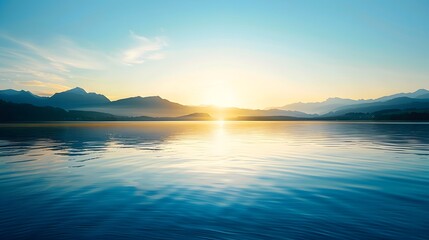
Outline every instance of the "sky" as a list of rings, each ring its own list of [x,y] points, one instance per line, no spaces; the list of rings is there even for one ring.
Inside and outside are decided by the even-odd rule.
[[[92,92],[102,93],[113,100],[134,96],[159,96],[182,104],[230,106],[257,108],[266,108],[300,101],[307,102],[321,101],[330,97],[339,97],[356,99],[377,97],[398,92],[409,92],[429,87],[429,1],[378,0],[340,1],[317,0],[243,1],[236,0],[154,1],[100,1],[58,0],[46,1],[0,0],[0,89],[24,89],[40,95],[49,95],[78,86]]]

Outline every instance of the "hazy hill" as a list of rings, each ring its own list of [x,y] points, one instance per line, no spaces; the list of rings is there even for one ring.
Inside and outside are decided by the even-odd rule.
[[[24,103],[31,104],[37,106],[49,106],[65,108],[65,109],[76,108],[87,106],[91,106],[105,104],[111,101],[103,95],[94,93],[88,93],[83,89],[78,87],[64,92],[56,93],[50,97],[42,97],[35,95],[28,91],[23,91],[25,90],[18,91],[10,89],[6,90],[0,90],[0,100],[16,103]]]
[[[425,89],[420,89],[414,92],[408,93],[400,93],[387,96],[381,97],[374,100],[376,101],[387,101],[393,99],[402,97],[415,98],[420,98],[421,96],[429,94],[429,91]]]
[[[157,118],[145,116],[134,117],[118,116],[110,114],[90,111],[64,110],[64,109],[53,107],[46,107],[36,106],[29,104],[16,103],[6,102],[0,99],[0,122],[19,122],[42,121],[199,121],[214,120],[209,114],[203,113],[195,113],[183,116],[173,117],[161,117]]]
[[[82,88],[77,87],[67,91],[56,93],[48,99],[48,105],[51,106],[59,107],[68,109],[73,108],[77,108],[87,106],[93,106],[105,104],[111,102],[108,98],[103,95],[94,93],[88,93]]]
[[[178,117],[178,119],[185,120],[213,120],[213,119],[209,114],[205,113],[195,113],[191,114],[183,116]]]
[[[300,117],[312,117],[312,115],[296,111],[287,111],[275,109],[267,110],[259,110],[236,108],[221,108],[210,106],[189,106],[169,101],[158,96],[143,97],[137,96],[139,97],[132,97],[110,102],[102,105],[83,107],[77,109],[104,112],[117,115],[130,116],[138,116],[142,115],[154,117],[173,117],[192,114],[197,112],[200,113],[206,113],[216,118],[226,118],[242,116],[268,116],[272,115]]]
[[[131,117],[120,116],[104,113],[87,111],[65,110],[60,108],[50,107],[43,107],[26,104],[11,103],[0,100],[0,122],[20,122],[43,121],[196,121],[217,120],[206,113],[195,113],[183,116],[175,117],[151,117],[147,116]],[[391,109],[373,112],[372,113],[350,112],[342,115],[318,117],[314,118],[299,118],[287,116],[245,116],[229,118],[225,120],[254,121],[279,121],[302,120],[363,120],[416,121],[429,121],[429,108],[426,103],[421,109]],[[395,102],[400,102],[397,98]]]
[[[35,95],[30,92],[24,91],[6,90],[0,91],[0,100],[16,103],[26,103],[38,106],[49,106],[67,109],[102,112],[115,115],[136,117],[138,116],[163,117],[174,117],[187,115],[195,113],[206,113],[217,118],[226,118],[242,116],[269,116],[273,115],[280,116],[307,117],[312,117],[312,115],[296,111],[288,111],[275,109],[267,110],[259,110],[236,108],[221,108],[210,106],[189,106],[169,101],[158,96],[140,97],[140,96],[111,101],[103,95],[94,93],[88,93],[83,89],[78,87],[64,92],[57,93],[50,97],[40,97]]]
[[[94,121],[106,121],[121,120],[121,117],[115,116],[110,114],[94,112],[74,111],[68,111],[60,108],[52,107],[46,107],[36,106],[29,104],[25,104],[13,103],[7,102],[0,100],[0,122],[9,122],[32,121]]]
[[[96,106],[83,107],[78,109],[85,110],[90,110],[110,113],[112,114],[128,116],[140,116],[142,115],[156,117],[175,117],[181,115],[185,115],[195,113],[195,111],[189,111],[188,107],[180,104],[171,102],[158,96],[142,97],[138,96],[136,97],[126,98],[100,105]]]
[[[70,110],[88,111],[105,113],[117,116],[138,117],[142,116],[156,118],[170,118],[198,113],[205,113],[217,119],[227,119],[250,116],[254,117],[266,117],[270,116],[283,117],[308,118],[317,117],[317,115],[303,112],[325,114],[322,116],[338,116],[350,113],[367,113],[389,109],[410,109],[414,108],[419,109],[426,107],[428,102],[424,99],[429,99],[429,91],[421,89],[411,93],[400,93],[382,97],[377,99],[361,100],[357,100],[337,98],[330,98],[323,102],[307,103],[298,103],[286,105],[280,109],[271,109],[267,110],[235,108],[222,108],[211,106],[192,106],[179,104],[157,96],[141,97],[140,96],[111,101],[103,95],[95,93],[88,93],[83,89],[78,87],[64,92],[57,93],[50,97],[40,97],[27,91],[18,91],[10,89],[0,91],[0,100],[16,103],[27,103],[38,106],[45,106],[58,107]]]
[[[429,93],[425,93],[427,94],[420,95],[415,98],[424,99],[426,99],[424,98],[429,99]]]
[[[356,100],[340,98],[330,98],[322,102],[314,102],[306,103],[300,102],[286,105],[282,107],[280,107],[280,109],[287,110],[299,111],[311,114],[323,114],[331,111],[337,108],[344,106],[349,105],[366,102],[366,100]]]
[[[126,99],[126,101],[120,100],[120,105],[118,101],[109,103],[102,106],[94,107],[90,107],[78,108],[81,110],[86,110],[104,112],[117,115],[132,116],[138,116],[142,115],[154,117],[172,117],[191,114],[197,112],[201,112],[206,113],[216,118],[228,118],[242,116],[269,116],[273,115],[280,116],[309,117],[314,116],[305,113],[294,111],[287,111],[274,109],[270,110],[258,110],[235,108],[221,108],[210,106],[190,106],[178,104],[161,98],[157,99],[153,99],[153,97],[142,98],[140,97],[130,99]]]
[[[390,109],[384,110],[368,113],[356,112],[352,112],[341,115],[320,117],[313,119],[316,120],[337,120],[344,121],[351,120],[356,121],[354,120],[377,121],[429,121],[429,108],[424,108],[420,109]]]
[[[299,111],[312,114],[324,114],[342,109],[344,107],[349,107],[353,105],[360,104],[386,101],[401,97],[416,98],[429,98],[429,91],[425,89],[421,89],[410,93],[401,93],[385,96],[375,99],[370,99],[364,100],[362,99],[358,100],[339,98],[329,98],[322,102],[318,102],[304,103],[300,102],[286,105],[278,109],[287,110]]]
[[[323,116],[334,116],[343,115],[349,113],[370,113],[384,110],[395,109],[401,110],[414,109],[425,109],[429,108],[429,99],[425,99],[404,97],[400,97],[385,101],[381,101],[370,103],[358,104],[346,106],[340,108]]]
[[[252,116],[287,116],[291,117],[310,118],[316,116],[316,115],[307,114],[302,112],[294,111],[288,111],[276,109],[263,110],[257,109],[230,108],[207,107],[196,107],[197,112],[205,112],[217,118],[224,118],[224,119],[237,117]]]
[[[27,103],[40,106],[47,105],[47,102],[48,98],[46,97],[42,97],[35,95],[28,91],[24,91],[24,90],[19,91],[11,89],[6,89],[8,90],[0,90],[0,99],[5,101],[17,103]]]
[[[158,96],[154,96],[144,97],[136,96],[138,97],[134,97],[122,99],[116,101],[112,101],[109,105],[109,106],[114,107],[123,107],[132,108],[136,107],[153,108],[157,108],[172,109],[184,106],[177,103],[175,103],[171,102]]]

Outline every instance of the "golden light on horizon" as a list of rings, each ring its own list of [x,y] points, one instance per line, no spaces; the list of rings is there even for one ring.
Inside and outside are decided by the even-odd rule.
[[[221,118],[217,120],[217,123],[219,127],[223,127],[225,123],[225,120],[222,118]]]
[[[222,108],[223,107],[229,107],[236,106],[237,104],[237,98],[234,90],[228,84],[223,81],[218,81],[211,84],[208,89],[207,87],[205,94],[204,95],[204,100],[205,105],[210,105]]]

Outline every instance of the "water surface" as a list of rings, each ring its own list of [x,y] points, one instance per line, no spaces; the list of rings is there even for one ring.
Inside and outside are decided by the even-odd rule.
[[[146,239],[427,239],[429,226],[429,124],[400,123],[288,122],[97,122],[83,123],[0,124],[0,235],[2,239],[109,239],[113,238]]]

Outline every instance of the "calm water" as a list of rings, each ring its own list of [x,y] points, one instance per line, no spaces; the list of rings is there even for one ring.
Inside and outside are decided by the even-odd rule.
[[[0,239],[26,238],[37,239],[105,239],[114,238],[167,239],[427,239],[429,235],[429,124],[300,122],[146,122],[125,123],[81,123],[0,125]]]

